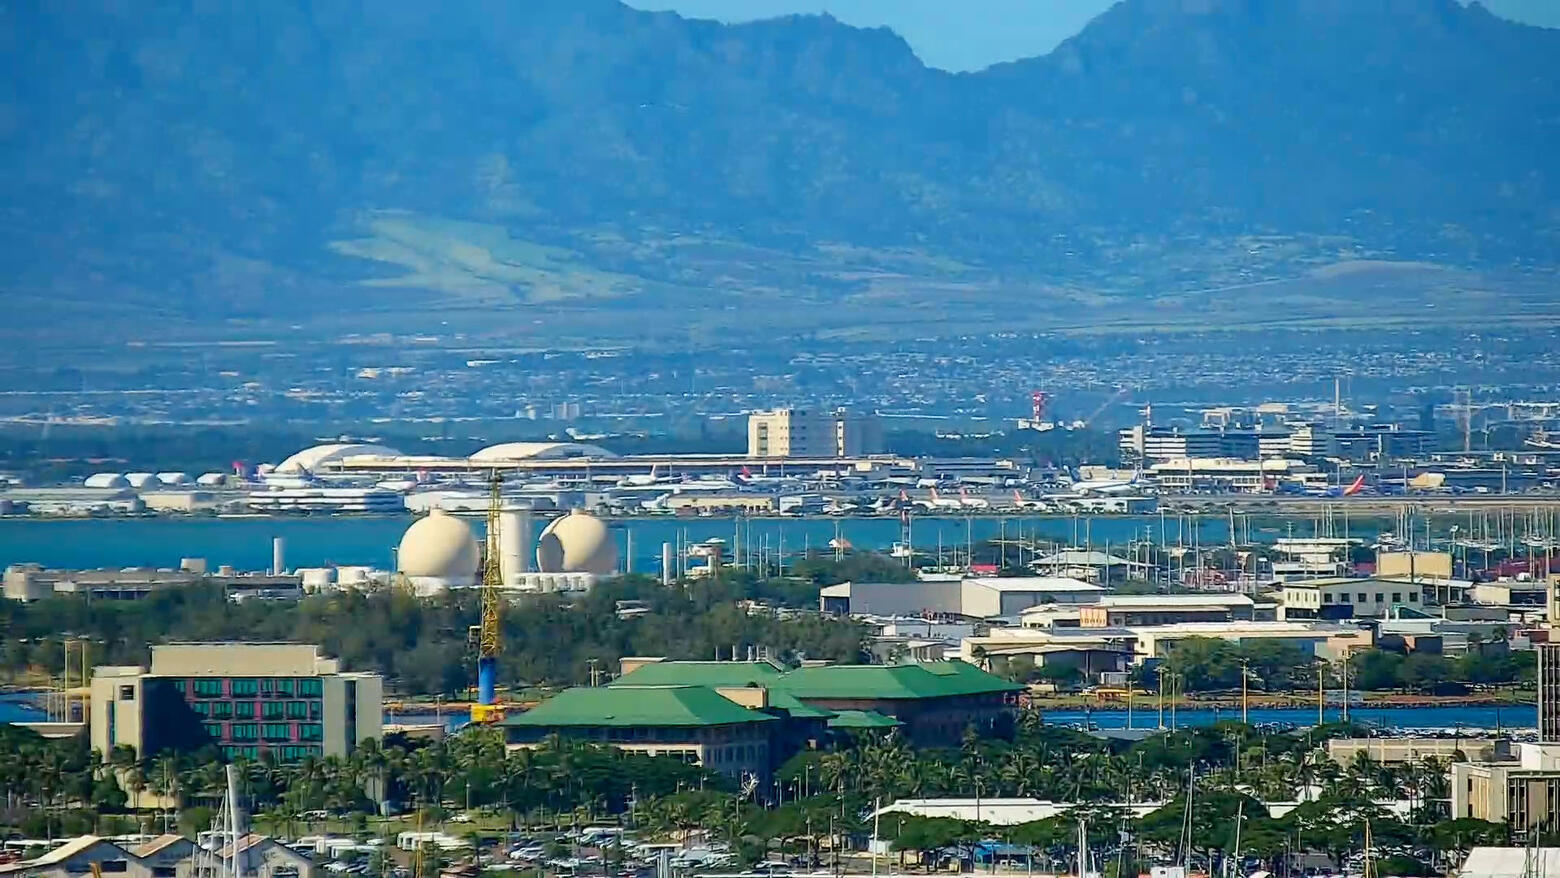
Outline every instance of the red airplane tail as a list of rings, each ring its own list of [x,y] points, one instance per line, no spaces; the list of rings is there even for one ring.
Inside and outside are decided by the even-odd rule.
[[[1364,475],[1360,475],[1355,479],[1353,483],[1344,490],[1343,496],[1353,496],[1359,493],[1363,490],[1365,481]]]

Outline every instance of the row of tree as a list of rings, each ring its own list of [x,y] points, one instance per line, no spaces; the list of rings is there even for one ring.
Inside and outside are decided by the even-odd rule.
[[[1509,651],[1504,643],[1475,644],[1467,653],[1456,657],[1419,651],[1409,653],[1383,648],[1355,651],[1349,657],[1346,675],[1343,667],[1316,660],[1315,656],[1296,646],[1276,641],[1233,642],[1215,638],[1188,638],[1171,647],[1164,662],[1165,672],[1175,674],[1178,688],[1188,692],[1240,689],[1243,675],[1251,691],[1315,690],[1319,673],[1328,687],[1348,686],[1363,691],[1441,692],[1452,686],[1518,684],[1532,683],[1537,668],[1531,653]],[[1155,673],[1141,672],[1140,683],[1157,687]]]
[[[466,591],[422,599],[400,590],[320,594],[292,603],[230,603],[219,586],[160,591],[135,602],[93,601],[67,596],[32,603],[0,602],[0,629],[8,633],[0,647],[0,673],[19,675],[32,669],[58,674],[63,666],[63,638],[84,638],[89,642],[92,663],[140,664],[146,662],[148,646],[175,636],[188,640],[283,640],[319,643],[348,668],[382,672],[400,692],[417,695],[463,694],[473,677],[473,657],[466,632],[478,619],[476,595]],[[743,609],[740,600],[816,607],[818,584],[852,572],[824,559],[805,559],[796,568],[803,578],[762,579],[739,573],[670,590],[645,577],[630,576],[607,582],[571,604],[549,594],[523,598],[510,605],[504,615],[506,649],[500,659],[501,682],[513,685],[567,685],[588,681],[592,661],[610,669],[623,655],[662,655],[675,658],[707,658],[756,645],[786,660],[806,658],[853,662],[862,657],[865,630],[853,622],[808,615],[791,618]],[[650,614],[620,619],[618,600],[647,600]]]
[[[1365,821],[1379,843],[1450,851],[1505,838],[1504,826],[1446,820],[1447,764],[1433,760],[1390,766],[1361,757],[1343,766],[1325,756],[1324,738],[1357,731],[1339,726],[1285,735],[1238,724],[1164,732],[1128,745],[1042,724],[1026,712],[1009,740],[969,737],[954,750],[915,750],[896,735],[864,735],[829,751],[804,750],[779,768],[767,785],[740,790],[729,778],[671,757],[650,757],[556,738],[533,750],[508,750],[497,729],[476,729],[435,743],[392,738],[358,747],[351,755],[278,763],[269,756],[237,763],[243,796],[261,831],[295,835],[305,814],[325,810],[360,823],[386,807],[422,809],[431,821],[449,809],[488,808],[512,815],[516,823],[567,824],[617,819],[656,835],[701,827],[731,839],[753,860],[774,849],[803,854],[820,850],[820,839],[868,832],[872,804],[919,797],[1027,797],[1085,804],[1052,819],[1014,828],[896,816],[879,821],[879,832],[902,850],[922,852],[932,862],[984,838],[1036,846],[1042,858],[1062,859],[1082,819],[1097,840],[1127,832],[1131,849],[1114,848],[1117,858],[1184,856],[1211,864],[1217,851],[1233,853],[1233,826],[1240,820],[1241,854],[1270,859],[1285,850],[1310,849],[1338,857],[1359,847]],[[213,752],[143,758],[123,747],[106,754],[92,753],[83,738],[53,742],[14,728],[0,728],[0,746],[12,757],[0,763],[0,790],[13,809],[0,820],[29,836],[124,829],[103,823],[124,810],[126,794],[147,791],[174,798],[181,806],[174,820],[187,831],[203,830],[225,786],[224,767]],[[1280,819],[1270,818],[1263,802],[1305,801]],[[1131,802],[1167,803],[1139,820],[1124,807]],[[1407,800],[1407,816],[1393,816],[1371,802]],[[1186,807],[1189,773],[1196,777],[1192,809]],[[132,817],[154,830],[160,815]]]

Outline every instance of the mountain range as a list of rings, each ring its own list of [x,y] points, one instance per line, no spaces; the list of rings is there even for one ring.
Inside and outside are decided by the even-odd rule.
[[[1560,32],[1517,24],[1452,0],[1122,0],[1048,55],[961,75],[927,68],[896,34],[809,15],[730,25],[632,9],[612,0],[281,0],[247,5],[181,0],[9,0],[0,6],[0,152],[9,171],[0,181],[0,280],[23,323],[54,327],[78,317],[156,318],[191,327],[302,316],[371,323],[429,310],[522,316],[568,311],[587,335],[596,310],[716,309],[745,302],[909,304],[929,314],[961,295],[992,309],[1153,297],[1300,277],[1338,261],[1411,262],[1503,273],[1549,271],[1560,243]]]

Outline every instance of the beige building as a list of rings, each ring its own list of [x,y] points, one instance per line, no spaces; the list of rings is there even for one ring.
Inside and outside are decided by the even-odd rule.
[[[1450,553],[1422,551],[1378,552],[1375,572],[1377,576],[1384,577],[1444,579],[1451,579],[1453,575],[1452,557]]]
[[[1509,825],[1518,833],[1560,825],[1560,748],[1553,745],[1523,743],[1518,745],[1517,759],[1510,761],[1453,763],[1451,767],[1451,819],[1470,817]]]
[[[1401,764],[1417,762],[1432,758],[1450,762],[1460,754],[1470,761],[1489,761],[1497,756],[1497,741],[1491,738],[1332,738],[1325,743],[1329,759],[1340,765],[1348,765],[1362,754],[1374,762],[1384,764]]]
[[[748,456],[752,458],[834,458],[857,457],[881,451],[881,428],[875,416],[852,413],[845,409],[826,411],[786,408],[756,411],[748,416]]]
[[[1368,578],[1335,577],[1285,582],[1281,592],[1281,617],[1287,621],[1323,618],[1375,618],[1385,616],[1395,604],[1417,610],[1432,606],[1464,602],[1473,584],[1459,580],[1376,576]]]
[[[201,643],[152,646],[150,666],[106,666],[95,668],[91,684],[90,733],[93,748],[105,753],[126,744],[145,757],[169,750],[190,751],[208,745],[220,746],[227,757],[257,758],[263,749],[283,761],[330,755],[346,756],[362,741],[381,737],[383,685],[378,674],[342,672],[336,659],[323,658],[315,645],[280,643]]]

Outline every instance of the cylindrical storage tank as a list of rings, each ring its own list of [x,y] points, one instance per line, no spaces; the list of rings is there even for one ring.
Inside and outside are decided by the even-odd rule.
[[[274,575],[281,575],[285,573],[287,569],[285,559],[285,539],[280,536],[275,536],[272,542],[272,564],[271,573]]]
[[[498,550],[502,583],[507,588],[514,588],[519,586],[522,574],[526,572],[525,548],[529,540],[529,514],[516,510],[505,510],[500,513],[498,524]]]
[[[673,548],[671,542],[663,542],[661,553],[661,580],[663,585],[671,585],[674,577],[673,564]]]

